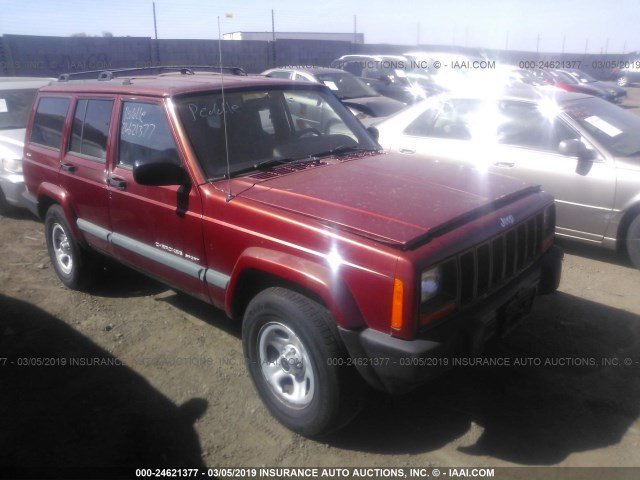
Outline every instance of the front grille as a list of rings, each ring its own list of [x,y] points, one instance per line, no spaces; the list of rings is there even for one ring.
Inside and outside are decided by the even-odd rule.
[[[443,277],[449,279],[444,288],[449,295],[457,299],[458,305],[463,306],[491,293],[531,266],[541,253],[544,235],[543,228],[543,215],[542,213],[461,254],[447,262],[443,266]],[[453,281],[452,277],[458,280]]]

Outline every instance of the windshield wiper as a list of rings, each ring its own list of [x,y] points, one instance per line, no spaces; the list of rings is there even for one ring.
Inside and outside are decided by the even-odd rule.
[[[370,149],[364,148],[357,146],[350,146],[342,145],[327,151],[321,152],[311,155],[312,158],[319,158],[329,156],[337,156],[350,153],[357,152],[362,152],[377,151],[377,149]]]

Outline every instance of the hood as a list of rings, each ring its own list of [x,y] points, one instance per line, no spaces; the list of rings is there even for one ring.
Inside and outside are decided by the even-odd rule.
[[[433,162],[425,158],[388,154],[380,154],[352,160],[336,161],[258,182],[237,196],[316,219],[321,223],[403,248],[409,248],[417,242],[423,242],[492,209],[497,208],[540,189],[510,178],[457,165]],[[242,182],[256,180],[244,176]]]
[[[13,158],[22,158],[26,128],[20,128],[18,129],[14,129],[0,130],[0,149],[3,153],[3,155],[11,156]]]
[[[364,113],[370,116],[377,117],[386,117],[400,110],[405,106],[402,102],[383,96],[372,96],[370,97],[364,97],[341,99],[342,103],[346,106]]]

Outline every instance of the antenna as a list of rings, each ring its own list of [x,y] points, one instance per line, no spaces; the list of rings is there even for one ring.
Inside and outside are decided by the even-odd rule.
[[[223,122],[224,128],[225,150],[227,170],[227,184],[228,184],[226,200],[228,202],[235,198],[231,191],[230,163],[229,156],[226,111],[226,104],[224,88],[224,77],[222,65],[221,31],[220,26],[220,16],[217,17],[218,29],[219,63],[220,65],[221,91],[222,102]]]

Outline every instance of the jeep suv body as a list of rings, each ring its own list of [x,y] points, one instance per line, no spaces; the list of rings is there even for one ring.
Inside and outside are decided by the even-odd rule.
[[[536,294],[554,291],[560,279],[561,251],[553,246],[554,208],[552,196],[518,181],[465,168],[381,153],[369,133],[324,85],[242,76],[184,74],[115,78],[102,81],[63,81],[40,90],[28,127],[24,167],[29,205],[44,219],[47,246],[58,277],[70,288],[81,288],[90,277],[95,252],[117,260],[225,310],[228,316],[243,321],[243,344],[248,369],[257,390],[273,415],[288,427],[309,437],[324,434],[344,424],[359,408],[364,378],[370,385],[391,392],[406,391],[451,365],[448,356],[477,354],[486,338],[504,332],[529,309]],[[439,359],[435,367],[425,367],[425,359]]]

